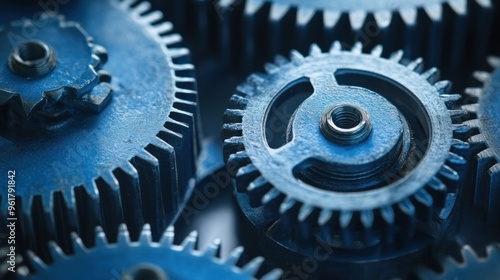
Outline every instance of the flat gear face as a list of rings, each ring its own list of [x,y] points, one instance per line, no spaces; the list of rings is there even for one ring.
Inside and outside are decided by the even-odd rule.
[[[494,69],[493,73],[481,72],[476,72],[474,76],[478,80],[483,84],[483,88],[470,88],[465,91],[476,103],[469,105],[464,105],[463,109],[469,113],[470,120],[463,123],[471,128],[469,141],[476,156],[477,165],[476,166],[474,204],[485,209],[488,223],[496,226],[500,226],[500,204],[498,200],[500,193],[500,113],[499,109],[500,103],[500,59],[491,57],[489,60],[490,64]]]
[[[113,74],[113,98],[105,110],[98,114],[77,114],[63,126],[54,128],[42,135],[13,141],[0,138],[0,167],[16,171],[18,207],[26,230],[28,247],[34,247],[32,237],[54,239],[62,244],[68,244],[70,231],[77,231],[87,244],[92,243],[92,228],[96,225],[103,225],[106,233],[116,236],[117,224],[126,222],[133,237],[137,237],[141,227],[146,222],[151,224],[153,235],[156,239],[174,218],[194,185],[195,163],[198,148],[196,130],[197,98],[193,67],[189,62],[188,50],[179,46],[182,37],[171,32],[173,27],[170,23],[161,21],[162,13],[150,11],[150,4],[146,2],[134,4],[130,1],[76,1],[60,7],[68,19],[80,22],[95,41],[105,46],[109,53],[109,59],[105,69]],[[2,207],[7,210],[7,200],[2,197]]]
[[[441,279],[474,279],[495,280],[500,277],[500,266],[498,265],[500,261],[500,244],[492,244],[487,247],[487,257],[479,257],[472,248],[466,245],[461,249],[462,260],[458,261],[451,257],[446,258],[441,265],[443,270],[441,273],[420,266],[417,270],[417,275],[422,279],[436,280]]]
[[[304,57],[297,52],[292,52],[291,62],[279,56],[274,64],[267,64],[267,75],[254,74],[239,87],[226,112],[223,132],[225,157],[229,165],[240,167],[236,176],[238,191],[247,193],[253,206],[263,206],[268,215],[287,222],[302,229],[321,228],[321,232],[327,234],[338,232],[344,241],[352,241],[353,232],[362,231],[365,241],[381,230],[385,233],[382,239],[393,240],[399,231],[411,236],[418,220],[428,225],[431,213],[439,216],[453,208],[453,203],[445,205],[443,201],[455,196],[460,175],[452,168],[463,165],[464,159],[453,152],[454,148],[452,117],[460,115],[461,111],[452,110],[452,102],[460,97],[449,93],[449,82],[438,82],[438,71],[433,68],[421,74],[421,59],[406,65],[400,64],[402,53],[398,51],[388,59],[379,57],[382,51],[379,46],[370,54],[361,54],[361,44],[356,44],[352,51],[342,51],[339,43],[335,43],[329,53],[322,53],[317,46],[312,45],[310,57]],[[371,133],[359,142],[344,144],[335,141],[340,137],[329,138],[322,127],[323,116],[332,117],[338,126],[335,130],[353,137],[362,135],[353,130],[363,123],[371,122]],[[286,100],[298,96],[302,98],[286,109],[289,117],[284,120],[286,129],[278,146],[269,135],[280,137],[280,132],[275,130],[273,118],[286,108]],[[368,118],[345,112],[334,114],[336,106],[360,108],[355,110],[367,112]],[[404,135],[411,131],[412,139]]]
[[[231,256],[226,260],[222,260],[216,256],[220,248],[220,240],[215,240],[206,251],[200,251],[195,248],[197,240],[197,233],[193,232],[179,245],[173,244],[174,236],[174,228],[169,228],[164,234],[159,242],[152,242],[150,229],[147,225],[142,231],[138,242],[131,242],[126,229],[122,227],[119,233],[118,244],[108,244],[102,231],[97,232],[96,248],[87,249],[76,234],[72,237],[75,254],[70,256],[65,255],[59,247],[53,243],[51,246],[54,263],[48,265],[32,254],[36,272],[21,279],[82,279],[114,279],[139,280],[143,279],[152,280],[165,280],[169,279],[186,280],[232,279],[243,280],[255,279],[255,275],[260,268],[264,259],[260,257],[253,259],[242,268],[235,266],[240,259],[243,249],[239,247],[232,251]],[[281,271],[276,269],[259,278],[263,280],[276,280],[280,278]]]

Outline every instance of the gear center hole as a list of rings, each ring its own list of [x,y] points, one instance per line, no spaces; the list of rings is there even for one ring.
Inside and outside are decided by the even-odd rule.
[[[33,63],[39,60],[41,60],[45,59],[49,55],[47,47],[42,44],[41,42],[34,41],[30,41],[22,43],[17,47],[18,49],[19,56],[21,60],[27,63]]]
[[[359,109],[356,108],[349,105],[342,105],[337,107],[332,111],[330,116],[332,120],[334,125],[341,129],[349,130],[355,128],[361,124],[363,116]]]
[[[164,271],[160,268],[156,266],[148,264],[143,264],[136,267],[129,272],[124,275],[123,274],[122,280],[169,280],[169,278]]]

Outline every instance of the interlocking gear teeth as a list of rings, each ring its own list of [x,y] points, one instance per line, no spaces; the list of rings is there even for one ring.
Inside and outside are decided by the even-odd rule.
[[[353,241],[356,232],[360,232],[368,244],[381,229],[385,240],[391,242],[399,236],[412,236],[417,227],[429,223],[433,217],[449,212],[442,209],[445,200],[456,195],[461,178],[456,170],[461,170],[466,161],[453,146],[457,140],[451,137],[453,128],[451,119],[455,115],[463,115],[462,110],[454,110],[453,103],[459,96],[448,94],[451,87],[449,81],[439,81],[439,71],[433,68],[421,74],[421,58],[402,66],[402,52],[395,52],[389,59],[379,58],[382,52],[381,46],[374,48],[372,55],[361,54],[361,44],[357,42],[351,51],[343,51],[339,42],[335,42],[328,53],[320,53],[318,46],[312,45],[309,57],[305,57],[292,50],[291,59],[286,61],[279,56],[273,64],[267,63],[267,74],[252,74],[244,84],[239,86],[236,94],[232,96],[229,107],[224,117],[225,123],[222,130],[222,136],[224,140],[224,156],[229,165],[240,166],[236,176],[237,191],[248,193],[250,204],[254,207],[263,206],[268,216],[281,219],[284,225],[291,228],[298,226],[302,236],[308,238],[315,229],[320,229],[326,239],[333,234],[339,234],[343,242],[348,244]],[[261,112],[249,111],[254,110],[269,99],[261,96],[274,96],[277,84],[282,84],[284,78],[289,82],[310,75],[312,80],[314,75],[308,74],[321,59],[327,60],[331,57],[341,61],[350,57],[364,61],[374,60],[385,65],[400,65],[401,71],[428,85],[430,91],[425,98],[429,98],[434,95],[439,97],[433,104],[440,103],[443,110],[429,109],[440,119],[445,126],[442,132],[450,134],[441,139],[446,145],[440,148],[443,154],[435,170],[428,170],[427,181],[421,183],[410,193],[390,202],[378,202],[372,206],[354,207],[333,206],[336,202],[330,201],[329,206],[309,197],[323,196],[322,200],[329,201],[336,192],[326,192],[316,193],[314,189],[306,184],[313,195],[301,192],[301,196],[291,189],[302,188],[297,181],[276,183],[270,174],[262,172],[267,169],[255,160],[263,154],[256,154],[258,149],[264,145],[249,134],[259,134],[263,129],[254,127],[259,121]],[[286,163],[277,162],[272,155],[266,162],[266,166],[279,166]],[[359,64],[354,63],[343,67],[357,69]],[[299,78],[294,69],[303,69]],[[368,66],[360,67],[369,73]],[[343,195],[345,201],[353,201]],[[333,65],[340,62],[332,60]],[[382,75],[393,76],[384,72]],[[337,71],[328,68],[330,72]],[[278,153],[279,149],[271,152]]]
[[[487,62],[495,69],[492,73],[484,72],[474,72],[475,79],[482,83],[483,88],[468,88],[465,92],[474,103],[463,105],[462,109],[469,113],[468,120],[464,122],[468,129],[465,134],[474,154],[476,155],[475,161],[476,165],[475,180],[474,205],[485,209],[487,222],[496,227],[500,227],[500,204],[497,199],[500,195],[500,148],[499,143],[500,135],[500,131],[498,107],[500,104],[500,58],[490,57]]]
[[[428,65],[446,67],[455,71],[467,51],[464,47],[468,38],[475,43],[473,51],[467,55],[476,59],[482,59],[487,51],[489,30],[493,19],[493,8],[490,0],[452,0],[418,1],[332,1],[262,0],[249,0],[244,2],[240,0],[220,1],[217,7],[222,19],[219,23],[220,29],[221,46],[232,46],[234,53],[238,48],[233,37],[240,35],[230,31],[232,26],[241,26],[234,18],[245,18],[242,28],[244,36],[244,64],[250,69],[279,53],[287,53],[292,47],[305,53],[310,43],[316,42],[325,48],[335,39],[350,44],[357,41],[362,41],[365,47],[371,47],[377,44],[385,45],[386,55],[398,49],[404,49],[407,58],[413,58],[424,56]],[[445,50],[445,42],[452,42],[453,48],[451,52]],[[468,25],[474,30],[470,35],[463,31]],[[457,32],[447,33],[447,25],[453,25],[450,29]],[[401,42],[393,41],[395,37],[402,38]],[[293,29],[293,36],[288,32]]]
[[[416,272],[420,279],[476,279],[495,280],[500,277],[500,267],[498,264],[500,261],[500,244],[492,244],[486,247],[487,257],[479,257],[470,246],[466,245],[461,249],[461,256],[462,260],[458,261],[451,257],[447,257],[441,264],[442,272],[440,273],[421,266],[417,268]]]
[[[110,61],[107,65],[116,76],[112,84],[115,96],[107,109],[101,113],[72,121],[64,127],[50,130],[47,137],[26,139],[21,143],[2,139],[0,147],[0,166],[24,171],[24,175],[18,178],[17,200],[19,224],[19,248],[32,250],[46,261],[51,261],[46,246],[48,240],[55,240],[65,252],[69,251],[70,232],[76,231],[87,246],[92,246],[94,239],[93,227],[101,225],[112,242],[120,223],[127,223],[132,239],[138,238],[143,223],[151,224],[153,238],[158,239],[166,227],[175,218],[194,186],[195,163],[199,149],[197,127],[197,95],[194,77],[194,67],[190,63],[188,50],[178,46],[180,36],[172,33],[172,24],[159,22],[160,18],[157,12],[148,13],[149,4],[132,5],[132,1],[88,1],[80,14],[73,14],[92,34],[97,42],[102,42],[110,52]],[[116,38],[105,29],[97,28],[95,21],[100,19],[103,25],[118,24],[104,15],[96,18],[78,17],[87,12],[102,14],[104,10],[123,21],[121,26],[115,27],[126,33],[133,32],[138,36]],[[7,200],[1,197],[2,213],[8,209]],[[145,61],[154,72],[143,71]],[[102,54],[102,49],[95,48],[96,53]]]
[[[261,268],[264,259],[260,257],[251,260],[242,267],[237,266],[243,252],[241,247],[234,249],[225,261],[218,257],[221,241],[217,239],[204,251],[197,250],[197,245],[198,236],[197,232],[192,232],[178,245],[174,244],[174,228],[170,227],[165,231],[159,242],[153,242],[150,226],[146,224],[142,230],[137,242],[131,241],[127,228],[122,224],[118,233],[117,242],[113,244],[109,243],[102,229],[97,228],[96,235],[95,247],[89,249],[74,232],[71,237],[74,254],[68,255],[54,242],[50,243],[51,256],[54,261],[52,264],[48,264],[30,251],[30,258],[35,271],[28,275],[23,275],[23,279],[66,279],[70,277],[74,279],[106,279],[110,277],[125,277],[129,275],[133,275],[136,270],[141,269],[155,268],[160,274],[170,279],[255,279],[257,273]],[[275,269],[258,278],[264,280],[276,280],[280,278],[281,270]],[[86,270],[91,263],[93,268],[91,272]],[[96,265],[95,259],[102,259],[103,261]],[[194,264],[198,269],[192,270]]]

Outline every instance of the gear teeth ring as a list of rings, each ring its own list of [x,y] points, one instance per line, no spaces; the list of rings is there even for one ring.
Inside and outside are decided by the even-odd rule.
[[[139,34],[135,37],[124,39],[117,38],[107,30],[96,31],[95,18],[91,24],[88,17],[78,18],[98,42],[103,42],[110,53],[108,65],[114,76],[112,85],[114,97],[104,112],[94,115],[79,115],[66,125],[72,129],[56,129],[49,131],[49,137],[33,137],[22,141],[23,149],[19,149],[20,143],[0,140],[0,165],[16,170],[23,170],[24,174],[18,177],[17,200],[20,229],[18,234],[19,246],[23,251],[32,250],[46,262],[52,261],[47,246],[47,240],[55,240],[66,253],[70,252],[70,232],[77,232],[87,246],[92,247],[94,240],[94,227],[101,225],[111,241],[115,238],[119,224],[124,223],[128,225],[132,239],[137,239],[145,222],[151,225],[153,239],[157,240],[166,228],[179,214],[194,188],[195,164],[199,152],[197,92],[194,76],[194,66],[190,63],[189,51],[181,46],[181,37],[173,32],[172,24],[162,21],[161,13],[148,10],[151,5],[147,2],[125,1],[95,1],[86,2],[85,12],[105,11],[120,18],[121,26],[115,26],[117,30]],[[100,19],[103,25],[117,23],[104,15]],[[7,211],[7,199],[0,195],[2,211]],[[148,66],[155,71],[144,71],[144,61],[148,61]],[[42,161],[44,168],[38,166]]]
[[[476,172],[470,176],[475,178],[474,205],[484,209],[486,212],[486,219],[489,224],[500,228],[500,205],[498,198],[500,195],[500,146],[498,145],[500,137],[500,131],[498,107],[500,104],[500,59],[495,57],[489,57],[488,62],[494,69],[493,73],[483,72],[474,72],[475,79],[482,83],[482,88],[468,88],[465,92],[472,101],[472,104],[463,105],[462,109],[469,113],[468,120],[464,122],[466,127],[466,131],[462,133],[464,140],[468,141],[476,157],[474,161],[476,165]]]
[[[218,256],[221,244],[219,239],[214,240],[205,251],[196,250],[198,237],[197,232],[193,232],[186,237],[179,246],[174,243],[174,228],[170,227],[165,231],[159,242],[153,242],[150,227],[146,224],[143,228],[137,242],[131,242],[127,228],[123,224],[120,228],[116,244],[109,244],[101,227],[96,229],[96,248],[87,248],[77,234],[72,234],[72,245],[74,249],[74,255],[66,255],[55,242],[50,243],[51,255],[54,260],[53,264],[47,264],[31,252],[30,256],[35,272],[27,276],[26,279],[95,279],[107,276],[123,279],[141,270],[156,273],[157,279],[254,279],[264,260],[261,256],[250,261],[242,267],[235,266],[240,261],[243,251],[242,247],[235,248],[226,260],[222,260]],[[267,280],[280,280],[281,270],[275,269],[258,279]],[[87,265],[91,265],[93,269],[90,273]],[[102,259],[98,264],[94,263],[96,259]],[[130,256],[122,259],[123,255]],[[193,270],[193,265],[198,268]]]
[[[412,236],[418,225],[428,225],[433,216],[439,216],[448,211],[443,211],[444,201],[454,197],[461,183],[459,173],[455,170],[461,170],[466,162],[456,147],[464,143],[456,139],[452,139],[452,131],[458,127],[451,122],[458,122],[464,111],[454,109],[453,104],[461,96],[449,93],[451,86],[448,81],[439,81],[439,71],[434,67],[422,73],[422,60],[418,59],[407,64],[402,64],[402,52],[396,52],[387,59],[380,57],[382,51],[381,47],[375,47],[370,54],[362,54],[360,43],[355,44],[351,51],[343,51],[340,42],[335,42],[328,53],[321,53],[318,46],[312,45],[309,57],[303,57],[298,51],[292,51],[289,61],[280,56],[276,58],[275,63],[266,65],[267,74],[253,74],[240,86],[229,102],[229,107],[224,116],[225,123],[222,130],[222,136],[224,140],[224,157],[228,164],[240,167],[235,177],[238,192],[246,192],[253,207],[263,206],[268,216],[282,221],[291,228],[298,226],[300,235],[308,239],[313,229],[320,229],[325,238],[340,235],[343,243],[348,244],[353,242],[357,233],[361,232],[365,242],[370,242],[377,233],[384,232],[382,239],[391,243],[400,236]],[[280,167],[295,169],[295,157],[306,157],[301,154],[306,142],[300,142],[303,146],[294,147],[295,153],[289,148],[290,153],[283,152],[292,163],[288,164],[285,159],[275,159],[283,147],[272,149],[259,142],[267,136],[253,137],[264,129],[255,126],[269,116],[260,115],[272,110],[269,103],[279,99],[276,92],[280,84],[289,83],[285,88],[292,87],[294,79],[316,78],[310,70],[334,72],[343,67],[370,72],[370,66],[358,66],[364,63],[370,64],[371,59],[387,67],[393,64],[402,72],[424,85],[426,93],[414,98],[434,100],[426,103],[427,115],[435,114],[442,126],[441,140],[428,146],[436,145],[440,147],[440,159],[432,160],[435,169],[425,171],[434,175],[416,181],[394,182],[380,189],[389,188],[398,185],[403,189],[413,185],[412,190],[394,199],[380,201],[373,199],[376,203],[368,206],[365,200],[358,200],[357,192],[316,191],[309,183],[303,184],[297,180],[286,170],[278,171]],[[385,79],[394,79],[404,87],[405,83],[403,75],[390,75]],[[332,67],[321,64],[321,59],[331,61]],[[316,92],[325,90],[312,82]],[[380,66],[374,69],[374,75],[386,75],[378,73]],[[373,197],[376,193],[368,194],[371,190],[366,190],[366,197]],[[300,107],[292,115],[298,119]],[[312,176],[326,176],[315,172]],[[317,68],[320,64],[329,70]],[[300,106],[306,106],[309,97]],[[270,170],[274,170],[275,176],[271,176]],[[287,173],[281,177],[276,175],[280,173]],[[352,65],[345,64],[352,59]],[[324,77],[321,82],[328,84]],[[310,145],[318,144],[311,140]],[[262,158],[267,152],[271,155]],[[411,173],[402,177],[416,175]],[[278,180],[273,177],[286,178]],[[315,131],[312,127],[308,131]],[[435,143],[449,143],[444,145]]]
[[[417,275],[422,279],[436,280],[441,279],[474,279],[476,278],[488,280],[497,280],[500,276],[500,267],[498,264],[500,261],[500,244],[492,244],[486,247],[487,256],[483,258],[479,257],[470,246],[466,245],[461,249],[461,255],[462,261],[458,261],[451,257],[447,257],[441,265],[443,271],[439,273],[426,267],[418,267],[416,271]]]

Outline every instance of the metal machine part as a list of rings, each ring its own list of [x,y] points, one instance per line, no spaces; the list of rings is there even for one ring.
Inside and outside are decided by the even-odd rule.
[[[267,74],[254,74],[243,84],[239,86],[225,114],[222,135],[224,142],[224,156],[229,170],[235,170],[236,198],[249,227],[248,231],[259,235],[258,243],[269,259],[281,267],[302,267],[315,279],[326,279],[333,276],[337,279],[370,279],[370,275],[380,275],[382,279],[407,276],[414,262],[420,257],[424,249],[450,233],[454,207],[462,185],[457,170],[461,170],[466,161],[460,155],[463,143],[452,136],[462,111],[454,109],[454,103],[461,95],[451,94],[449,81],[439,81],[439,71],[434,68],[424,72],[421,58],[403,65],[401,52],[394,53],[387,59],[382,57],[382,47],[375,47],[370,54],[362,54],[362,44],[356,44],[351,51],[342,50],[340,43],[335,42],[328,53],[322,53],[318,46],[312,45],[308,58],[292,50],[290,61],[278,55],[274,64],[266,64]],[[312,260],[307,268],[304,260]],[[320,262],[318,249],[322,251]],[[278,257],[285,254],[287,258]]]
[[[360,40],[365,47],[372,47],[377,44],[384,44],[385,55],[400,49],[404,49],[406,58],[414,59],[423,56],[428,66],[438,66],[455,74],[456,69],[463,69],[464,57],[474,57],[469,63],[483,59],[487,52],[490,28],[493,20],[493,7],[491,1],[461,0],[414,0],[408,1],[386,0],[359,0],[355,1],[347,0],[340,1],[318,0],[307,1],[293,0],[219,0],[217,8],[221,48],[224,54],[229,50],[235,52],[240,48],[244,49],[242,56],[249,70],[278,54],[283,54],[294,48],[305,54],[310,43],[318,43],[324,50],[336,39],[348,45]],[[244,44],[237,42],[240,33],[234,32],[232,26],[242,27]],[[474,42],[474,47],[466,52],[465,43],[469,40]],[[245,19],[243,24],[237,22],[243,15]],[[445,42],[453,48],[445,48]]]
[[[339,43],[334,43],[329,53],[322,53],[318,46],[312,45],[310,56],[305,57],[292,50],[291,62],[278,56],[275,63],[266,65],[267,74],[253,74],[235,93],[225,114],[225,122],[222,133],[224,141],[224,157],[228,165],[238,169],[235,175],[238,192],[243,192],[249,197],[250,205],[262,209],[269,224],[279,221],[287,229],[298,229],[300,238],[309,239],[317,234],[333,243],[341,243],[341,247],[357,246],[368,247],[381,242],[389,243],[411,237],[417,228],[438,238],[447,229],[446,222],[452,212],[461,182],[458,172],[465,162],[456,146],[462,142],[452,138],[454,127],[452,120],[462,115],[462,111],[453,109],[453,104],[461,95],[449,94],[451,83],[439,80],[439,71],[434,68],[422,73],[422,60],[416,60],[406,65],[401,64],[402,52],[396,52],[388,59],[380,57],[382,49],[376,46],[370,55],[361,53],[361,44],[356,44],[351,51],[343,51]],[[341,137],[324,130],[325,114],[327,119],[350,133]]]
[[[200,251],[196,249],[197,233],[193,232],[179,245],[174,244],[174,227],[169,227],[159,242],[152,242],[150,228],[147,224],[143,229],[137,242],[132,242],[126,227],[121,227],[119,233],[117,244],[109,244],[102,230],[98,228],[95,248],[87,248],[76,234],[72,235],[72,239],[75,255],[67,256],[55,243],[51,243],[51,253],[54,260],[53,264],[47,264],[33,254],[30,255],[36,271],[23,279],[76,279],[109,279],[132,280],[196,280],[225,279],[246,280],[255,279],[264,259],[261,257],[253,259],[242,267],[237,266],[243,252],[243,248],[239,247],[233,250],[230,257],[224,261],[217,256],[221,244],[220,240],[215,240],[206,251]],[[281,270],[275,269],[258,278],[264,280],[276,280],[280,278]]]
[[[500,104],[500,59],[492,57],[488,59],[489,63],[494,69],[493,73],[483,72],[475,72],[474,77],[483,84],[482,88],[469,88],[465,91],[469,98],[472,99],[472,104],[466,104],[462,108],[469,113],[468,120],[464,122],[465,128],[462,134],[466,140],[470,143],[473,154],[477,156],[474,159],[476,171],[470,176],[474,178],[475,191],[474,192],[474,205],[484,209],[487,222],[496,227],[500,227],[500,202],[498,198],[500,197],[500,112],[499,108]]]
[[[461,260],[457,260],[451,257],[446,258],[441,264],[442,272],[437,272],[425,267],[419,267],[417,270],[417,275],[422,279],[474,279],[495,280],[500,278],[500,266],[498,265],[500,262],[500,244],[492,244],[487,247],[487,257],[479,257],[470,246],[464,246],[461,251]]]
[[[12,102],[27,108],[43,97],[42,104],[54,94],[64,100],[62,108],[67,108],[69,97],[71,105],[82,100],[95,101],[92,94],[102,95],[107,87],[112,89],[112,99],[99,114],[90,114],[84,110],[72,112],[64,121],[48,127],[39,133],[31,133],[14,138],[0,138],[0,165],[3,169],[16,171],[17,244],[20,251],[32,250],[45,261],[51,262],[47,246],[47,240],[55,240],[66,253],[70,253],[70,232],[77,232],[88,247],[93,246],[95,226],[102,225],[111,243],[116,236],[119,224],[126,223],[133,241],[138,238],[143,224],[147,223],[151,225],[153,239],[157,240],[178,214],[193,190],[196,172],[195,164],[198,153],[197,95],[193,67],[190,63],[188,50],[182,47],[180,35],[172,33],[172,24],[163,21],[161,12],[151,10],[148,2],[94,0],[96,1],[71,1],[59,7],[61,13],[71,20],[78,21],[97,42],[106,48],[109,55],[104,69],[113,74],[113,80],[100,82],[102,76],[95,72],[106,59],[102,48],[91,45],[82,28],[75,24],[63,22],[58,18],[32,23],[37,28],[27,43],[36,50],[34,58],[46,59],[47,49],[54,51],[56,59],[55,67],[44,66],[39,72],[46,74],[33,77],[24,77],[23,70],[19,73],[2,73],[2,87],[19,85],[21,102]],[[22,52],[22,47],[2,40],[3,61],[7,62],[12,52]],[[1,110],[1,122],[9,124],[17,110]],[[30,11],[15,9],[15,13],[1,15],[2,20],[23,16]],[[0,194],[2,216],[7,218],[7,195]],[[83,84],[81,93],[70,89],[74,85]],[[0,70],[18,72],[18,66]],[[9,76],[17,82],[5,81]],[[69,92],[57,91],[62,87]],[[86,65],[89,71],[81,71]],[[29,86],[30,91],[21,91]]]

